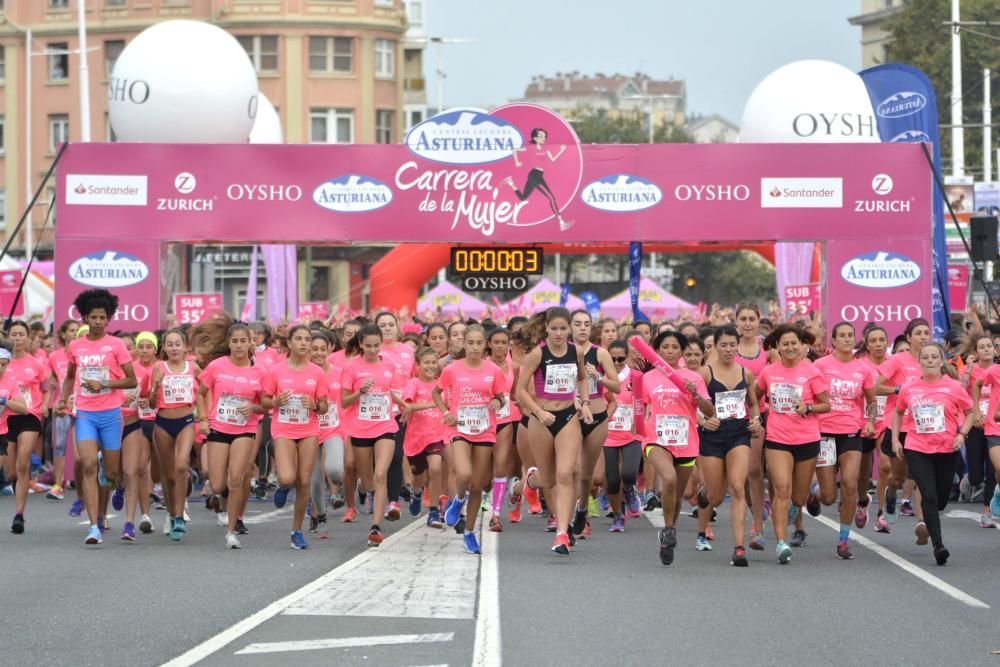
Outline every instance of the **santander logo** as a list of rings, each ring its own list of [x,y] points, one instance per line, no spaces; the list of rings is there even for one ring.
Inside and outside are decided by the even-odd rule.
[[[776,186],[769,192],[769,193],[771,197],[777,198],[782,196],[782,194],[781,189]]]
[[[78,185],[77,186],[74,190],[77,194],[85,194],[87,191],[87,189],[82,183]]]

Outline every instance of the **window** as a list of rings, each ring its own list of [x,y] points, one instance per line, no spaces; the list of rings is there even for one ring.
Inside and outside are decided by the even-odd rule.
[[[49,73],[49,81],[68,81],[69,62],[68,47],[68,43],[48,43],[47,48],[50,54],[48,57]]]
[[[104,43],[105,60],[106,70],[106,77],[111,78],[115,64],[125,47],[125,40],[109,40]]]
[[[407,111],[407,128],[410,128],[418,124],[424,120],[425,113],[423,109],[411,109]]]
[[[69,140],[69,118],[68,114],[55,114],[48,116],[49,134],[49,153],[53,154],[57,152],[59,146]]]
[[[332,143],[343,144],[354,143],[354,114],[352,109],[313,109],[310,114],[310,143]]]
[[[48,0],[48,7],[51,9],[67,9],[68,7],[69,0]]]
[[[390,110],[378,110],[376,113],[376,143],[383,144],[389,144],[393,143],[393,126],[394,112]]]
[[[377,77],[390,78],[394,77],[394,45],[392,41],[383,39],[375,39],[375,71]]]
[[[419,30],[423,28],[424,19],[423,12],[424,0],[408,0],[407,5],[407,15],[410,29]]]
[[[126,5],[126,0],[105,0],[105,5],[109,7],[118,7]]]
[[[6,228],[7,214],[7,208],[6,193],[4,189],[0,188],[0,228]]]
[[[309,64],[310,72],[321,72],[353,73],[353,38],[347,37],[309,37]]]
[[[386,6],[390,7],[394,6],[395,2],[395,0],[375,0],[375,4],[381,6]]]
[[[116,142],[117,138],[112,126],[110,122],[110,118],[107,112],[105,115],[106,138],[107,142]]]
[[[5,154],[5,116],[0,114],[0,155]]]
[[[5,80],[5,65],[6,61],[5,54],[5,47],[0,44],[0,81]]]
[[[237,39],[246,51],[257,72],[278,72],[278,35],[264,35],[262,36],[238,36]]]

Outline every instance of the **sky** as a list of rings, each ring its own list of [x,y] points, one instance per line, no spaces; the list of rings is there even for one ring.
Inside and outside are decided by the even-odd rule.
[[[744,104],[756,85],[770,72],[789,62],[805,59],[830,59],[857,72],[861,62],[860,28],[848,25],[847,17],[860,13],[861,0],[427,0],[427,35],[436,37],[473,39],[472,43],[431,44],[424,54],[429,107],[437,106],[437,49],[443,48],[444,107],[473,106],[488,108],[522,96],[533,75],[575,71],[582,73],[627,74],[643,71],[658,79],[684,79],[688,94],[687,113],[720,114],[739,124]]]

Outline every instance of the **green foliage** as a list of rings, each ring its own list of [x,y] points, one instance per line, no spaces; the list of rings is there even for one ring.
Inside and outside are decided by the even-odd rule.
[[[709,305],[717,302],[725,308],[743,300],[763,304],[775,298],[775,271],[772,265],[757,254],[750,251],[727,251],[723,252],[702,252],[671,255],[669,261],[674,277],[673,285],[667,287],[671,292],[691,303],[704,302]],[[687,281],[692,277],[697,281],[689,288]]]
[[[609,114],[606,110],[582,107],[570,116],[570,120],[582,144],[635,144],[648,143],[648,114],[640,111]],[[654,143],[694,143],[693,137],[682,128],[668,123],[662,123],[654,128]]]

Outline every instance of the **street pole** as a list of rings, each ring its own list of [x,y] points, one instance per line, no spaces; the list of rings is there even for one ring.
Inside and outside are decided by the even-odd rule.
[[[79,71],[80,75],[80,107],[81,129],[81,142],[91,142],[91,129],[90,110],[88,57],[85,6],[87,0],[77,0],[78,14],[79,53],[80,61]]]
[[[443,113],[443,88],[444,82],[443,59],[443,40],[438,40],[437,51],[437,66],[436,70],[437,76],[437,114]]]
[[[654,99],[651,95],[649,98],[649,139],[648,143],[653,144],[654,142]]]
[[[25,204],[29,204],[32,200],[34,193],[32,182],[32,82],[32,28],[26,28],[25,65],[26,88],[25,103],[26,110],[25,123],[26,136],[25,143],[26,148],[25,155],[25,191],[26,195]],[[33,246],[33,225],[34,213],[32,209],[28,215],[26,229],[26,240],[25,257]]]
[[[984,87],[983,124],[984,124],[983,139],[984,173],[984,182],[991,182],[993,169],[992,160],[992,137],[991,118],[992,114],[991,101],[991,69],[983,69]]]
[[[960,21],[960,0],[951,0],[951,16],[953,25],[951,44],[952,48],[952,73],[951,116],[952,130],[951,134],[952,146],[952,175],[957,176],[964,176],[964,130],[961,126],[963,115],[962,91],[961,52],[961,41],[960,32],[957,25]]]

